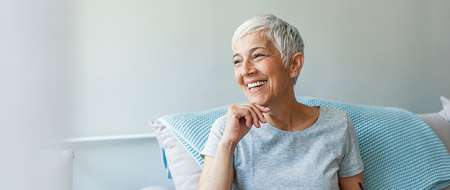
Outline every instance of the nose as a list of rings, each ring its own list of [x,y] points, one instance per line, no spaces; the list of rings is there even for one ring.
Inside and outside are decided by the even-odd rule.
[[[251,61],[247,60],[246,59],[243,63],[242,68],[242,76],[254,74],[256,71],[256,70],[253,63]]]

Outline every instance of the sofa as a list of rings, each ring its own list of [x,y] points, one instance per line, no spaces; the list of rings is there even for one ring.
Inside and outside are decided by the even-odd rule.
[[[153,122],[151,126],[155,130],[157,139],[163,152],[163,163],[167,170],[167,174],[173,181],[176,189],[185,190],[197,189],[197,183],[201,172],[201,168],[198,163],[186,149],[186,146],[183,146],[179,138],[174,134],[172,129],[160,122]],[[450,156],[450,102],[445,98],[441,97],[441,101],[443,105],[443,109],[439,112],[422,114],[417,114],[418,117],[424,121],[427,125],[438,137],[447,150]],[[450,190],[450,186],[443,189]]]

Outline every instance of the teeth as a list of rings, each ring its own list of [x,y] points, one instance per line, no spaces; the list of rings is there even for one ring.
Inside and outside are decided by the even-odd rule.
[[[251,83],[247,84],[248,88],[251,88],[262,85],[266,83],[266,81],[258,81]]]

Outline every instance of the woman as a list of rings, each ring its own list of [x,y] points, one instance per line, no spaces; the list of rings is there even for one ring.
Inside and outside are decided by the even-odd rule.
[[[298,30],[293,26],[282,20],[272,15],[255,17],[245,22],[236,30],[232,40],[234,75],[236,81],[248,99],[248,104],[244,105],[236,104],[230,105],[226,115],[216,120],[211,130],[208,140],[202,153],[205,158],[203,171],[199,183],[199,188],[204,190],[235,189],[315,189],[319,190],[332,189],[363,189],[363,163],[360,156],[358,144],[350,121],[345,112],[330,108],[318,107],[310,107],[298,102],[295,97],[294,86],[304,63],[303,42]]]

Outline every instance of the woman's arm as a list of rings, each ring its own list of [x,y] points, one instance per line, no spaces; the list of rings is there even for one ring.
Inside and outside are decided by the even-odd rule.
[[[364,186],[363,181],[364,181],[363,172],[362,172],[364,168],[362,159],[360,153],[359,149],[359,145],[356,134],[350,119],[346,119],[348,120],[347,134],[344,149],[344,157],[340,164],[340,172],[338,173],[339,179],[339,185],[341,190],[363,190]],[[355,171],[362,171],[358,173]]]
[[[239,141],[244,137],[253,125],[258,128],[261,127],[260,122],[267,122],[262,114],[271,110],[265,107],[251,104],[247,105],[232,104],[228,109],[226,124],[224,131],[216,150],[214,157],[209,156],[205,156],[203,169],[198,186],[199,190],[230,190],[233,179],[234,170],[232,161],[235,148]]]
[[[213,189],[222,190],[230,190],[233,179],[233,174],[234,172],[232,160],[232,156],[234,151],[235,145],[231,143],[222,142],[218,144],[217,151],[215,157],[205,156],[204,164],[202,173],[200,177],[198,189],[201,190],[209,190]]]
[[[363,174],[361,171],[361,173],[354,176],[346,177],[339,177],[339,185],[341,190],[364,190],[363,185]]]

